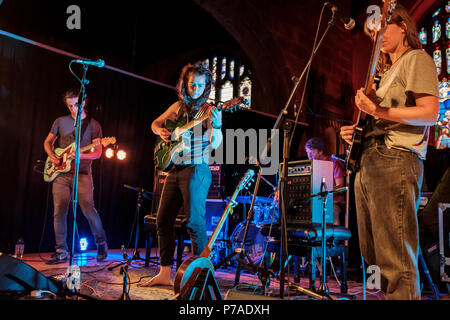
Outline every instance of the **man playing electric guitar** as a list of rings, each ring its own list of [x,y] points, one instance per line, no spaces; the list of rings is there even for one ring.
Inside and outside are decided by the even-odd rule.
[[[93,182],[91,172],[91,161],[100,158],[102,151],[102,145],[101,143],[92,150],[80,154],[79,176],[78,183],[78,202],[84,215],[88,219],[90,227],[94,235],[97,246],[97,261],[101,261],[107,258],[107,250],[106,237],[100,217],[94,206],[93,189]],[[74,178],[74,166],[72,166],[70,171],[66,173],[61,173],[54,179],[52,188],[54,205],[54,229],[55,233],[56,251],[52,256],[52,259],[46,264],[55,264],[67,262],[68,253],[68,249],[66,241],[67,235],[67,214],[70,202]],[[70,90],[65,93],[63,100],[70,112],[69,115],[57,118],[54,122],[50,131],[44,142],[44,148],[50,159],[54,164],[59,164],[61,160],[54,152],[55,147],[61,148],[65,148],[74,142],[76,137],[74,123],[78,110],[78,93],[74,90]],[[95,142],[99,142],[102,137],[102,130],[101,126],[95,119],[88,117],[83,108],[82,118],[81,135],[81,148]],[[75,158],[74,152],[68,156],[68,158]]]
[[[206,209],[206,200],[212,178],[209,166],[209,151],[218,147],[222,141],[222,111],[211,108],[204,112],[210,112],[210,118],[194,126],[189,150],[185,150],[183,156],[177,160],[170,170],[164,185],[157,214],[157,228],[160,251],[160,269],[159,274],[140,286],[171,285],[171,272],[175,247],[174,230],[173,230],[176,217],[182,205],[184,209],[183,213],[187,221],[187,228],[191,236],[193,254],[199,256],[207,244],[205,213]],[[167,120],[178,121],[184,116],[188,122],[205,109],[206,103],[211,91],[212,83],[212,77],[208,68],[199,62],[186,65],[182,70],[177,86],[178,101],[173,104],[151,124],[152,131],[168,143],[171,139],[172,133],[164,127]]]

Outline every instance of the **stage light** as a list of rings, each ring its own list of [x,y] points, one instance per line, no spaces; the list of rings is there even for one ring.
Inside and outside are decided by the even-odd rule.
[[[110,158],[114,157],[114,150],[111,148],[107,148],[105,152],[105,156],[109,159],[112,159]]]
[[[88,242],[86,238],[81,238],[80,241],[80,250],[82,251],[86,251],[88,246]]]
[[[119,150],[116,154],[116,155],[119,160],[123,160],[125,159],[127,155],[125,151],[123,150]]]

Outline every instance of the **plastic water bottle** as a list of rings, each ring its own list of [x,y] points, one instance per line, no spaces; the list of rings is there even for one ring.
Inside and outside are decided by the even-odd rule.
[[[14,257],[18,259],[23,259],[24,247],[24,241],[22,237],[20,237],[17,242],[15,246],[15,252]]]

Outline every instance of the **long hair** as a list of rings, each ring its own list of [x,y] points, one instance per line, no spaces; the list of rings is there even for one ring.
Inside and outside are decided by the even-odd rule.
[[[389,24],[395,24],[405,30],[404,46],[408,46],[412,49],[421,49],[422,45],[419,39],[416,24],[404,6],[397,4],[395,9],[393,10]],[[384,72],[392,66],[392,62],[390,58],[389,54],[380,52],[379,60],[377,66],[377,74]],[[365,23],[364,26],[365,33],[371,37],[372,41],[374,41],[373,35],[367,27],[367,23]]]
[[[200,107],[205,104],[210,95],[213,83],[212,78],[211,70],[201,62],[197,62],[193,64],[188,64],[184,66],[181,72],[176,88],[177,94],[182,104],[182,107],[184,111],[189,113],[193,110]],[[187,88],[189,77],[191,74],[198,75],[205,75],[206,81],[206,85],[204,90],[201,96],[197,99],[193,99],[189,94]]]

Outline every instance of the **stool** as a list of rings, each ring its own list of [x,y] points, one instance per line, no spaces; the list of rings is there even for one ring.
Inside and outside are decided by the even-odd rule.
[[[182,254],[184,250],[185,239],[188,239],[188,235],[186,227],[187,222],[184,216],[180,215],[175,220],[174,230],[177,241],[177,248],[176,269],[178,269],[182,262]],[[157,236],[156,219],[156,214],[153,214],[144,216],[144,232],[147,232],[146,243],[145,267],[149,266],[153,238]]]
[[[322,225],[318,223],[307,225],[289,225],[286,227],[287,235],[288,255],[300,257],[310,257],[309,276],[309,288],[315,291],[316,267],[315,259],[323,256],[321,248],[322,242]],[[350,239],[352,233],[346,228],[341,226],[327,225],[326,230],[326,251],[327,257],[339,256],[341,260],[342,279],[340,288],[341,294],[346,294],[348,289],[347,284],[347,270],[348,248],[345,244],[346,240]],[[273,224],[269,235],[270,225],[262,226],[261,233],[265,236],[273,237],[274,240],[269,240],[267,252],[280,252],[281,225],[277,224]],[[297,282],[299,280],[297,266],[295,267],[294,276]]]

